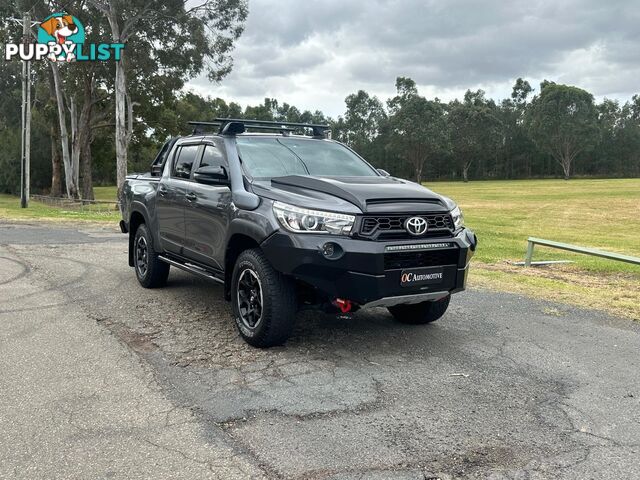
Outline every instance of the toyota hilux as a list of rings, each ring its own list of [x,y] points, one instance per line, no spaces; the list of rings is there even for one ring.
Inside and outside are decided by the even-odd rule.
[[[284,343],[291,333],[298,310],[312,307],[347,317],[360,308],[385,307],[397,321],[410,324],[425,324],[437,320],[446,312],[452,294],[464,290],[470,261],[477,246],[477,236],[464,225],[462,213],[454,201],[411,181],[398,178],[372,166],[348,146],[330,139],[328,125],[223,118],[208,122],[193,122],[193,134],[171,139],[162,148],[148,173],[129,175],[120,192],[121,230],[129,235],[128,261],[143,288],[164,287],[172,266],[222,284],[225,298],[229,300],[239,333],[252,346],[267,347]]]

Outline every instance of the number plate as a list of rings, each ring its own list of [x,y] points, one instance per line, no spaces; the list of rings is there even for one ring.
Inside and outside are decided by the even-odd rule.
[[[418,268],[402,270],[400,278],[400,285],[403,287],[411,287],[442,283],[444,279],[444,269],[441,267],[432,267],[430,268]]]

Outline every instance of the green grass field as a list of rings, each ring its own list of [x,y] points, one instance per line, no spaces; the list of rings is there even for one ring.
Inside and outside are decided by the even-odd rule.
[[[117,197],[117,190],[116,186],[102,186],[100,187],[94,187],[94,192],[95,200],[106,201],[116,201]]]
[[[640,179],[618,179],[614,180],[569,180],[489,181],[464,183],[456,182],[424,183],[428,187],[457,201],[463,210],[467,225],[475,230],[480,240],[469,282],[470,286],[493,288],[606,310],[640,320],[640,266],[575,254],[537,246],[533,260],[573,260],[573,264],[528,269],[511,265],[512,261],[522,261],[526,252],[526,237],[531,236],[640,256]],[[65,221],[109,222],[115,225],[119,219],[118,211],[68,210],[47,206],[33,200],[28,209],[20,209],[18,198],[0,194],[0,219],[43,219]],[[96,187],[96,200],[115,200],[116,187]]]
[[[462,183],[433,183],[426,186],[457,201],[463,210],[466,224],[476,231],[481,241],[476,259],[484,263],[493,263],[505,260],[523,260],[526,248],[526,237],[531,236],[640,256],[640,179],[624,179],[620,180],[591,180],[493,181]],[[536,246],[534,259],[568,259],[577,261],[582,267],[597,271],[640,271],[637,267],[630,265]]]
[[[17,197],[0,193],[0,220],[4,219],[24,221],[33,220],[59,221],[88,222],[106,222],[116,224],[120,219],[120,214],[118,210],[111,209],[107,206],[87,206],[80,210],[80,209],[51,206],[32,199],[29,203],[29,207],[25,209],[20,208],[20,201]],[[94,189],[96,200],[111,201],[115,201],[116,195],[116,187],[96,187]]]
[[[640,266],[536,246],[533,260],[573,260],[575,264],[533,268],[513,267],[510,262],[524,260],[528,237],[532,236],[622,253],[640,257],[640,179],[616,179],[612,180],[569,180],[491,181],[463,183],[446,182],[424,184],[437,192],[451,197],[461,205],[468,226],[476,231],[479,238],[479,245],[469,284],[484,286],[602,309],[640,320]]]

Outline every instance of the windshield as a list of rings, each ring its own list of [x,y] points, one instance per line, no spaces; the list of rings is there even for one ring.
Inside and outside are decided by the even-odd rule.
[[[294,138],[280,138],[238,137],[237,142],[240,158],[247,172],[255,179],[269,179],[275,177],[291,175],[339,176],[378,176],[377,172],[360,158],[348,149],[341,145],[333,142]]]

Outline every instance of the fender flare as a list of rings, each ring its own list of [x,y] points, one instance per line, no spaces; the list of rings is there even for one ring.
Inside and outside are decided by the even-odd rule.
[[[225,241],[228,248],[230,239],[235,235],[240,234],[248,237],[254,240],[257,244],[261,244],[273,231],[272,229],[266,228],[266,226],[244,218],[234,218],[229,224]]]
[[[230,297],[230,284],[233,271],[233,265],[239,253],[247,248],[260,246],[264,240],[270,236],[275,231],[272,226],[266,220],[263,222],[256,222],[254,218],[253,221],[246,218],[234,218],[229,224],[225,241],[225,254],[224,258],[225,276],[225,297],[228,301]],[[239,244],[232,241],[234,236],[239,236],[244,237]]]

